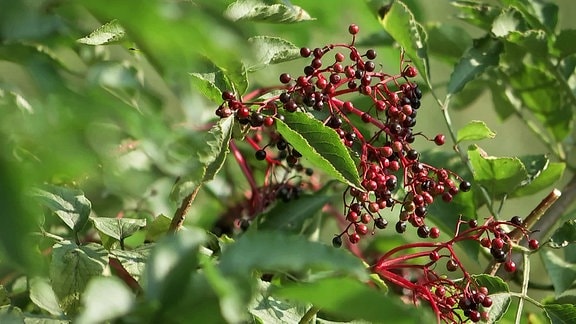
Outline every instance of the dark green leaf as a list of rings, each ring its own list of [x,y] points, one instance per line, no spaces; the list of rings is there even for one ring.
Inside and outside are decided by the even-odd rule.
[[[190,279],[190,273],[195,270],[198,264],[198,254],[199,245],[206,240],[206,234],[198,229],[190,228],[173,235],[167,236],[158,242],[152,251],[146,265],[142,280],[142,286],[145,292],[147,299],[151,301],[169,303],[170,300],[175,300],[180,293],[183,287],[186,287]]]
[[[450,102],[450,109],[455,110],[464,110],[472,107],[475,102],[482,96],[489,87],[488,82],[480,78],[478,78],[467,83],[463,89],[459,92],[453,95],[452,96]]]
[[[58,299],[48,280],[45,278],[35,277],[30,280],[30,298],[37,306],[51,314],[57,316],[63,315],[62,310],[58,302]]]
[[[0,285],[0,306],[9,305],[10,305],[11,302],[9,297],[9,293],[3,285]]]
[[[0,323],[19,324],[24,324],[24,317],[21,310],[17,307],[11,306],[12,305],[8,305],[4,306],[0,306]]]
[[[315,306],[345,318],[358,319],[362,319],[373,322],[382,322],[387,314],[394,314],[394,323],[431,323],[434,321],[431,312],[414,311],[412,307],[403,303],[397,298],[390,296],[371,288],[365,283],[359,282],[350,278],[343,277],[341,278],[326,278],[310,283],[289,285],[277,289],[275,293],[276,295],[303,303],[311,303]]]
[[[115,218],[93,217],[91,219],[96,229],[105,234],[119,241],[125,239],[133,234],[141,228],[146,226],[146,219]]]
[[[551,250],[543,250],[540,254],[549,277],[554,287],[555,294],[559,295],[571,287],[576,282],[576,264],[569,263],[557,255]]]
[[[497,135],[493,131],[489,129],[485,122],[476,120],[473,120],[458,130],[457,135],[457,143],[467,140],[480,140],[489,138],[493,138]]]
[[[222,97],[222,92],[227,91],[233,90],[233,86],[227,78],[220,70],[216,72],[208,73],[190,73],[192,86],[208,99],[217,104],[221,104],[223,102]]]
[[[306,312],[306,308],[298,304],[291,304],[279,298],[277,298],[270,294],[270,283],[261,281],[259,281],[259,290],[250,306],[250,313],[255,316],[264,323],[298,323]]]
[[[343,249],[338,249],[316,242],[311,242],[300,236],[285,235],[281,232],[258,231],[245,233],[237,242],[228,247],[222,254],[219,266],[223,274],[245,277],[249,277],[252,271],[256,270],[281,272],[309,270],[315,268],[340,272],[349,273],[363,279],[369,278],[361,261]]]
[[[280,201],[271,209],[259,217],[259,222],[257,226],[258,230],[276,230],[296,234],[301,233],[306,223],[313,221],[324,205],[329,201],[331,197],[327,195],[323,190],[311,195],[304,195],[298,198],[285,203]]]
[[[521,160],[515,157],[497,157],[489,156],[481,149],[478,146],[474,145],[468,149],[468,155],[474,171],[474,179],[480,184],[485,187],[492,197],[499,197],[503,195],[512,193],[528,176],[526,169]]]
[[[79,190],[63,187],[50,186],[46,188],[49,191],[41,190],[35,190],[35,196],[39,198],[42,203],[52,211],[69,227],[75,232],[79,231],[86,224],[91,208],[91,202],[85,197],[83,192]]]
[[[500,81],[494,82],[489,82],[489,87],[491,91],[492,101],[492,105],[498,115],[502,121],[506,120],[509,117],[514,114],[515,109],[514,105],[510,102],[510,98],[507,96],[506,91],[508,87]],[[494,79],[498,79],[495,75]]]
[[[499,61],[499,55],[502,50],[502,43],[499,41],[487,36],[481,39],[475,40],[473,46],[466,51],[454,69],[450,77],[447,91],[452,94],[461,91],[466,84],[482,73],[488,68],[492,66],[497,66]]]
[[[493,302],[492,306],[487,309],[489,317],[488,323],[497,323],[507,311],[511,301],[511,297],[508,285],[500,278],[484,274],[472,276],[479,286],[483,286],[488,288],[489,294]]]
[[[565,247],[569,244],[576,243],[576,220],[571,220],[564,223],[561,227],[557,229],[551,237],[548,245],[554,248],[561,248]]]
[[[552,298],[550,303],[555,304],[575,304],[576,306],[576,289],[569,289],[554,298]],[[550,304],[547,301],[546,304]]]
[[[117,20],[113,20],[98,28],[88,35],[88,36],[78,39],[78,42],[89,45],[103,45],[112,43],[120,41],[124,39],[126,35],[125,31]]]
[[[549,56],[550,52],[548,44],[548,40],[547,36],[545,32],[541,30],[530,30],[524,33],[515,31],[510,32],[507,37],[507,41],[515,44],[520,46],[527,52],[537,57],[545,58]]]
[[[531,195],[547,188],[551,186],[559,180],[560,180],[562,176],[566,166],[564,163],[558,162],[548,163],[545,168],[541,170],[541,172],[535,174],[527,184],[524,184],[513,193],[510,197],[519,197]]]
[[[162,214],[160,214],[147,226],[146,241],[156,241],[160,238],[165,235],[169,228],[171,222],[170,218]]]
[[[227,78],[231,83],[233,87],[233,92],[240,96],[244,94],[248,88],[249,84],[247,76],[247,70],[243,63],[239,61],[233,61],[229,62],[214,62],[224,73]]]
[[[276,120],[276,126],[278,131],[284,138],[288,142],[310,162],[314,166],[340,181],[356,187],[361,188],[360,180],[356,166],[350,155],[350,153],[334,130],[327,127],[317,120],[311,115],[299,112],[285,114],[285,121]]]
[[[290,42],[279,37],[261,36],[257,36],[249,38],[248,40],[256,56],[256,62],[248,68],[249,72],[257,70],[271,64],[275,64],[296,59],[301,57],[300,55],[299,48]]]
[[[97,323],[104,323],[126,314],[130,311],[135,300],[135,297],[128,287],[119,279],[115,277],[99,277],[91,280],[88,284],[82,298],[83,310],[75,322],[80,324]]]
[[[547,316],[550,320],[552,324],[567,324],[576,322],[576,306],[572,304],[549,304],[544,306],[544,310]]]
[[[50,266],[50,277],[54,291],[59,300],[60,306],[65,313],[72,314],[76,313],[80,305],[80,296],[89,280],[93,277],[102,275],[107,267],[108,261],[108,254],[101,245],[91,243],[87,245],[79,246],[69,241],[65,241],[54,244],[52,259]]]
[[[434,23],[434,24],[427,25],[427,30],[429,41],[429,53],[435,57],[442,59],[451,64],[455,64],[459,58],[463,55],[471,41],[471,37],[468,35],[467,31],[460,27],[455,25],[449,24]]]
[[[474,1],[454,1],[450,2],[459,10],[458,18],[462,19],[473,25],[478,27],[486,31],[491,31],[494,20],[498,17],[501,12],[501,9],[492,5],[480,2]]]
[[[228,6],[224,14],[233,21],[246,20],[273,23],[291,23],[310,20],[314,20],[311,16],[299,6],[279,4],[268,5],[262,1],[256,0],[237,0]]]
[[[556,38],[555,42],[554,47],[560,51],[560,58],[564,58],[573,54],[576,53],[576,43],[572,40],[576,39],[576,29],[565,29],[560,32]]]
[[[384,28],[399,44],[404,50],[406,54],[412,61],[412,63],[416,68],[426,83],[430,86],[430,74],[428,62],[427,47],[427,36],[423,27],[415,20],[414,16],[408,7],[400,1],[394,1],[388,12],[380,21]]]
[[[132,250],[110,250],[110,254],[117,258],[127,272],[138,282],[144,271],[152,247],[149,243]]]

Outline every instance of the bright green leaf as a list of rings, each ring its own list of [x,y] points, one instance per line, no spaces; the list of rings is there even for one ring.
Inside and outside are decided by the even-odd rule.
[[[279,4],[267,5],[263,1],[255,0],[237,0],[228,6],[224,14],[233,21],[246,20],[273,23],[291,23],[310,20],[314,19],[304,10],[300,6]]]
[[[561,227],[557,229],[551,237],[548,243],[549,246],[555,248],[561,248],[565,247],[569,244],[576,243],[576,220],[571,220],[564,223]]]
[[[275,64],[300,58],[300,49],[290,42],[279,37],[261,36],[257,36],[249,38],[248,40],[256,56],[256,61],[248,70],[249,72],[257,70],[271,64]]]
[[[133,234],[141,228],[146,226],[146,219],[116,218],[93,217],[91,219],[96,229],[105,234],[117,240],[123,240]]]
[[[83,246],[79,246],[69,241],[65,241],[54,244],[52,259],[50,266],[50,277],[53,289],[59,300],[60,306],[65,313],[72,314],[77,312],[80,305],[80,295],[84,290],[89,280],[93,277],[102,275],[107,267],[108,261],[108,254],[104,248],[100,245],[92,243]]]
[[[498,17],[501,12],[501,9],[495,6],[488,4],[480,2],[474,1],[452,1],[451,4],[458,8],[459,12],[458,17],[463,20],[486,31],[491,31],[494,20]]]
[[[226,91],[230,91],[234,88],[227,78],[220,70],[216,72],[208,73],[190,73],[191,81],[191,85],[197,90],[204,96],[213,102],[217,104],[221,104],[223,102],[222,97],[222,92]]]
[[[475,145],[471,145],[468,151],[468,155],[474,171],[474,179],[488,190],[489,194],[493,197],[499,197],[505,194],[511,193],[528,177],[526,169],[520,160],[515,157],[497,157],[489,156],[481,149]]]
[[[431,323],[434,321],[431,312],[414,311],[412,307],[403,303],[397,298],[393,296],[388,296],[381,292],[371,288],[366,284],[347,277],[341,277],[339,278],[326,278],[310,283],[288,285],[276,290],[275,295],[304,303],[311,303],[315,306],[345,318],[363,319],[369,321],[378,323],[383,321],[387,314],[394,314],[394,323]]]
[[[463,127],[458,130],[457,135],[457,143],[467,140],[480,140],[490,138],[494,138],[496,135],[496,133],[489,129],[485,122],[476,120],[471,121]]]
[[[363,279],[369,278],[361,261],[348,252],[342,249],[338,249],[316,242],[311,242],[300,236],[286,235],[281,232],[263,231],[247,232],[233,244],[226,248],[222,254],[219,266],[223,274],[228,275],[240,276],[245,278],[250,276],[253,270],[282,272],[310,270],[316,268],[352,274]]]
[[[125,31],[118,21],[119,20],[113,20],[98,28],[88,35],[88,36],[78,39],[78,42],[89,45],[103,45],[112,43],[120,41],[124,39],[126,35]]]
[[[503,48],[501,42],[488,36],[483,38],[475,40],[473,46],[466,51],[454,69],[450,77],[447,90],[451,94],[456,93],[462,90],[467,83],[475,78],[482,73],[488,68],[492,66],[497,66],[499,61],[499,55]]]
[[[91,204],[82,191],[65,187],[49,186],[46,191],[40,189],[35,191],[35,196],[47,207],[52,211],[69,227],[75,232],[79,231],[86,223],[91,210]]]
[[[146,263],[150,254],[152,247],[149,243],[136,248],[132,250],[111,250],[110,254],[118,259],[118,260],[127,272],[138,282],[143,273],[146,266]]]
[[[497,37],[503,37],[507,36],[511,32],[517,30],[520,23],[521,23],[520,19],[516,16],[516,10],[509,9],[500,13],[500,14],[493,22],[491,32]]]
[[[430,74],[428,62],[427,47],[427,35],[423,27],[415,20],[414,16],[408,7],[400,1],[394,1],[388,12],[382,17],[380,21],[384,28],[399,44],[403,49],[427,84],[430,85]]]
[[[550,320],[552,324],[567,324],[576,322],[576,306],[572,304],[549,304],[544,306],[544,310],[547,316]]]
[[[276,124],[277,130],[283,137],[288,142],[310,162],[314,166],[320,169],[329,175],[340,181],[356,187],[361,188],[359,176],[356,166],[350,155],[350,153],[334,130],[324,126],[322,123],[309,114],[298,112],[285,114],[284,122],[276,118]]]
[[[108,322],[120,316],[127,314],[130,310],[135,301],[135,297],[128,287],[119,279],[115,277],[100,277],[90,280],[82,297],[83,310],[75,322],[83,324],[94,324]]]
[[[162,214],[161,214],[154,218],[154,219],[151,223],[147,225],[146,230],[147,230],[146,235],[146,241],[150,241],[153,242],[164,236],[167,232],[169,228],[171,222],[170,218]]]
[[[30,279],[30,299],[39,307],[53,315],[59,316],[64,314],[63,313],[58,302],[58,298],[56,296],[52,287],[47,279],[38,277]]]
[[[576,282],[576,264],[569,263],[557,255],[551,250],[545,250],[540,253],[540,255],[549,277],[554,287],[555,294],[559,295],[571,287]]]

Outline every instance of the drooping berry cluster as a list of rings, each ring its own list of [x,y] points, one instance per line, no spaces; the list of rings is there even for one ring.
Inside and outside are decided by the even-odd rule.
[[[511,252],[515,242],[511,236],[514,231],[519,231],[521,237],[529,237],[530,233],[525,229],[521,219],[516,216],[509,221],[499,221],[489,217],[482,226],[475,220],[459,220],[456,232],[453,238],[445,242],[420,242],[403,245],[389,251],[380,258],[373,267],[373,271],[392,284],[401,287],[416,303],[419,299],[428,302],[436,314],[438,321],[449,323],[470,321],[475,322],[488,319],[487,309],[493,304],[487,288],[479,285],[464,267],[455,253],[454,247],[458,242],[467,241],[476,241],[490,250],[496,262],[504,262],[505,271],[512,272],[516,271],[516,266],[511,259]],[[462,280],[456,281],[436,271],[441,263],[440,271],[444,268],[448,273],[461,272]],[[538,241],[530,238],[528,245],[531,250],[538,249]],[[403,270],[410,270],[413,275],[410,279],[398,274]],[[513,229],[508,232],[505,226]]]

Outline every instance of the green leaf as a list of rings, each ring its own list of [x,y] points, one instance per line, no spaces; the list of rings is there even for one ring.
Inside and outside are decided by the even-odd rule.
[[[77,232],[84,227],[88,219],[91,209],[91,204],[82,191],[64,187],[51,186],[47,187],[47,191],[38,189],[34,193],[41,203],[47,207],[52,211],[69,227],[75,232]]]
[[[572,304],[549,304],[544,306],[544,310],[546,315],[550,320],[552,324],[567,324],[576,322],[576,306]]]
[[[493,197],[499,197],[505,194],[510,194],[526,179],[528,175],[525,167],[519,159],[515,157],[497,157],[489,156],[481,149],[475,145],[471,145],[468,150],[468,156],[473,167],[474,179],[480,184],[485,187],[489,194]]]
[[[146,244],[132,250],[111,250],[110,254],[118,259],[118,260],[130,275],[138,282],[143,273],[146,266],[146,263],[150,254],[152,247],[150,244]]]
[[[548,245],[553,248],[561,248],[565,247],[570,244],[576,243],[576,220],[571,220],[564,223],[561,227],[557,229],[551,237]]]
[[[222,71],[218,71],[210,73],[190,73],[191,79],[191,85],[203,95],[208,99],[217,104],[221,104],[223,102],[222,97],[222,92],[234,89],[231,83],[223,73]]]
[[[247,71],[252,72],[271,64],[275,64],[300,58],[300,49],[290,42],[279,37],[261,36],[256,36],[248,39],[249,42],[256,56],[256,60]]]
[[[168,230],[171,222],[170,218],[162,214],[161,214],[154,218],[154,219],[147,227],[146,237],[146,241],[150,241],[153,242],[164,236]]]
[[[562,178],[563,173],[566,167],[565,163],[558,162],[548,163],[548,164],[536,174],[532,177],[528,183],[523,185],[512,193],[511,197],[517,197],[528,196],[536,193],[551,186],[555,183]],[[525,162],[524,165],[528,165]]]
[[[386,314],[393,314],[395,323],[430,323],[434,321],[431,312],[416,311],[409,305],[404,304],[394,296],[390,296],[371,288],[366,284],[346,277],[326,278],[309,283],[287,285],[276,290],[274,294],[303,303],[310,303],[323,310],[350,319],[363,319],[368,321],[380,323]]]
[[[80,296],[89,280],[93,277],[102,275],[107,267],[108,261],[108,254],[104,248],[100,245],[92,243],[83,246],[79,246],[74,243],[68,241],[65,241],[54,244],[52,259],[50,266],[50,278],[52,283],[52,287],[59,300],[60,306],[65,313],[72,314],[76,313],[80,305]]]
[[[511,9],[507,9],[499,14],[493,22],[491,32],[497,37],[503,37],[507,36],[511,32],[517,30],[522,21],[519,18],[516,14],[517,12]]]
[[[457,135],[457,143],[467,140],[480,140],[490,138],[494,138],[496,135],[496,133],[489,129],[485,122],[477,120],[471,121],[463,127],[458,130]]]
[[[501,120],[503,121],[514,114],[515,110],[515,107],[510,100],[506,93],[509,87],[500,80],[495,82],[489,82],[488,85],[491,91],[492,105]],[[494,76],[495,80],[499,77]]]
[[[104,45],[120,41],[124,39],[126,35],[125,31],[118,21],[119,20],[113,20],[98,28],[91,33],[87,36],[79,39],[77,41],[84,44],[91,45]]]
[[[459,58],[463,55],[471,41],[471,38],[466,30],[456,25],[439,23],[433,23],[427,25],[429,53],[435,57],[443,60],[451,64],[455,64]]]
[[[127,314],[131,309],[135,299],[133,294],[127,286],[119,279],[115,277],[101,277],[90,280],[82,297],[82,303],[84,307],[81,313],[75,322],[80,324],[97,323],[102,323],[110,321],[120,316]]]
[[[155,302],[168,303],[172,300],[176,300],[181,292],[182,288],[187,286],[190,279],[190,273],[195,270],[198,264],[198,250],[201,243],[205,241],[206,237],[205,232],[194,228],[188,228],[188,230],[179,232],[177,234],[167,236],[158,242],[152,251],[146,265],[142,280],[142,286],[145,292],[147,300]]]
[[[501,279],[501,278],[484,274],[472,276],[478,285],[488,288],[490,298],[492,299],[493,303],[491,307],[487,309],[489,317],[488,323],[497,323],[507,311],[511,301],[508,284]]]
[[[423,27],[415,20],[414,16],[408,7],[400,1],[394,1],[389,10],[380,21],[385,30],[395,39],[404,50],[406,54],[410,59],[426,83],[430,86],[430,75],[427,51],[427,35]]]
[[[252,21],[272,23],[292,23],[311,20],[314,20],[307,12],[300,7],[295,5],[290,5],[278,4],[268,5],[262,1],[254,0],[238,0],[229,5],[225,12],[225,16],[234,21],[248,20]]]
[[[280,272],[299,271],[306,271],[314,268],[352,274],[365,280],[368,278],[365,268],[360,260],[344,250],[335,248],[316,242],[311,242],[300,236],[286,235],[281,232],[263,231],[247,232],[233,244],[228,247],[222,254],[219,266],[223,274],[244,277],[250,277],[251,272],[255,270]]]
[[[547,34],[541,30],[530,30],[524,33],[516,31],[511,31],[508,35],[506,40],[510,42],[520,46],[527,52],[537,57],[546,58],[549,56],[550,52],[549,50]]]
[[[12,305],[8,305],[4,306],[0,306],[0,323],[19,324],[24,324],[24,317],[21,310],[17,307],[11,306]]]
[[[91,219],[96,229],[105,234],[115,239],[120,241],[125,239],[133,234],[141,228],[146,226],[146,219],[116,218],[93,217]]]
[[[571,287],[576,282],[576,264],[569,263],[557,255],[551,250],[545,250],[540,253],[540,255],[549,277],[554,287],[555,295],[559,295]]]
[[[488,4],[480,2],[474,1],[452,1],[451,4],[458,8],[459,12],[457,17],[463,20],[486,31],[491,31],[494,20],[498,17],[501,12],[501,9],[495,6]]]
[[[37,277],[30,279],[30,298],[34,304],[44,310],[53,315],[59,316],[63,315],[62,310],[58,302],[58,299],[48,280],[44,278]]]
[[[11,301],[10,300],[9,293],[3,285],[0,285],[0,306],[9,305],[10,305]]]
[[[318,168],[334,178],[357,188],[361,188],[359,176],[356,166],[350,155],[350,153],[334,130],[327,127],[317,120],[312,115],[300,112],[285,114],[284,122],[278,119],[275,122],[277,130],[283,137],[288,142],[310,162],[313,166]]]
[[[541,1],[506,0],[503,3],[518,10],[522,15],[524,20],[534,29],[542,29],[547,31],[553,33],[558,21],[558,6],[553,3],[548,3]]]
[[[263,323],[295,323],[299,322],[306,312],[306,308],[298,304],[292,304],[282,299],[274,297],[271,293],[272,288],[269,282],[259,281],[259,290],[249,307],[250,313],[258,318]]]
[[[276,230],[296,234],[301,233],[306,223],[313,221],[324,205],[332,198],[326,194],[324,189],[311,195],[303,195],[298,198],[285,203],[280,201],[273,207],[265,213],[259,216],[257,230]]]
[[[503,48],[502,43],[488,36],[483,38],[474,40],[473,46],[468,49],[461,58],[451,74],[447,89],[448,93],[451,94],[461,91],[468,82],[474,79],[488,68],[492,66],[497,66],[499,61],[499,55]]]
[[[554,47],[559,50],[560,54],[560,58],[564,58],[571,55],[576,53],[576,43],[572,40],[576,39],[576,29],[565,29],[560,31],[555,40]]]

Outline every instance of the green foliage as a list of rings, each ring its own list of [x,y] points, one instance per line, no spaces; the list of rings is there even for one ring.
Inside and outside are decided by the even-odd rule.
[[[104,322],[223,323],[333,323],[366,321],[399,323],[434,322],[435,316],[424,299],[416,310],[411,295],[400,297],[394,293],[398,283],[371,273],[380,255],[402,245],[411,254],[419,248],[408,244],[425,240],[407,232],[400,239],[391,227],[380,231],[370,224],[361,245],[347,244],[359,221],[347,228],[341,197],[347,185],[363,190],[357,142],[347,147],[336,131],[325,126],[329,113],[284,113],[265,129],[280,136],[302,155],[293,173],[252,158],[256,146],[270,151],[277,143],[248,136],[248,127],[233,116],[216,120],[215,108],[229,105],[221,97],[228,90],[241,102],[253,104],[279,94],[277,69],[300,75],[304,64],[299,49],[351,44],[347,26],[356,23],[363,31],[353,38],[358,49],[367,46],[377,49],[376,70],[397,74],[410,64],[418,69],[423,94],[414,144],[424,163],[450,171],[454,182],[471,181],[473,190],[453,196],[448,204],[439,194],[427,210],[426,221],[442,229],[439,243],[467,230],[468,219],[509,221],[510,213],[528,215],[552,186],[562,187],[563,196],[526,232],[540,241],[540,249],[532,252],[518,244],[511,255],[527,280],[510,286],[507,278],[479,273],[494,258],[473,239],[454,244],[475,283],[488,288],[493,305],[487,309],[490,323],[536,318],[553,323],[576,322],[575,191],[573,139],[576,94],[576,25],[565,19],[569,2],[540,0],[452,1],[450,6],[420,0],[355,2],[339,0],[330,3],[277,0],[200,1],[119,1],[112,5],[95,0],[73,2],[0,1],[0,206],[0,323],[100,323]],[[409,204],[394,194],[395,208],[367,213],[394,223]],[[432,150],[425,145],[425,134],[441,132],[438,120],[443,118],[447,128],[446,145]],[[303,192],[284,200],[272,195],[270,178]],[[537,301],[528,280],[551,282],[545,298]],[[357,100],[374,118],[387,119],[386,112],[377,112],[371,100]],[[343,248],[334,249],[329,241],[342,232]],[[375,135],[368,122],[357,127],[364,136]],[[526,265],[516,260],[516,254],[532,253]],[[459,271],[439,276],[458,283]],[[541,257],[543,269],[530,266],[535,257]],[[446,10],[453,10],[460,21],[448,20]],[[403,185],[414,179],[397,174],[398,182]],[[521,298],[520,308],[516,316],[513,299]],[[258,90],[263,88],[275,90],[260,98]],[[345,117],[360,124],[360,117],[349,113]],[[266,117],[274,110],[257,106]],[[182,216],[183,226],[174,229],[177,218]],[[267,163],[283,159],[269,154]],[[348,88],[345,95],[352,97],[358,92]],[[333,58],[321,57],[325,67]],[[252,198],[260,195],[271,199],[259,201]],[[304,176],[310,166],[314,176]]]

